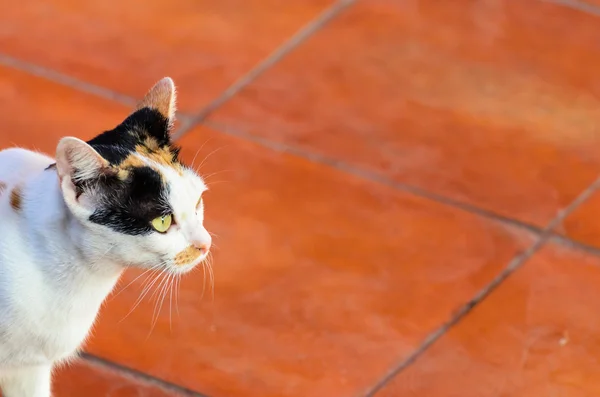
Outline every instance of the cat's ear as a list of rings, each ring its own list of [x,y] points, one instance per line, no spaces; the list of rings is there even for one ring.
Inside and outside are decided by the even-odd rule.
[[[136,111],[145,108],[150,108],[159,112],[168,122],[169,128],[171,128],[175,120],[176,106],[176,88],[173,80],[169,77],[164,77],[153,86],[139,103],[136,108]]]
[[[87,143],[79,139],[72,137],[65,137],[59,141],[56,152],[56,168],[61,181],[66,177],[73,182],[77,182],[96,178],[106,172],[110,167],[109,162],[102,157]]]

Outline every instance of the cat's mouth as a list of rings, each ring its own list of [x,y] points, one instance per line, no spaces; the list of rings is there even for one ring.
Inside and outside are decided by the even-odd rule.
[[[175,259],[173,265],[170,267],[172,271],[178,274],[186,273],[199,266],[201,266],[203,271],[206,272],[209,267],[212,273],[212,256],[210,256],[210,252],[201,252],[199,255],[195,254],[187,258],[187,260]]]

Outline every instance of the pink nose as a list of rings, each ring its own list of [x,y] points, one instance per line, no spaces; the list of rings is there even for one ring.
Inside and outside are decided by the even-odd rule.
[[[211,247],[211,240],[206,240],[202,241],[195,241],[194,240],[193,245],[203,253],[201,254],[207,254],[209,251]]]

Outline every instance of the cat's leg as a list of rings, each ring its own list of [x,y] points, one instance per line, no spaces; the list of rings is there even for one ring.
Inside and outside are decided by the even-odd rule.
[[[4,397],[51,397],[51,374],[52,370],[50,366],[37,366],[20,369],[7,376],[0,379],[0,384]]]

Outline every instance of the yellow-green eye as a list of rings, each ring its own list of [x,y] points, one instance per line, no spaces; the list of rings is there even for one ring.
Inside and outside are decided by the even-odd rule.
[[[172,223],[172,215],[168,214],[170,215],[166,215],[162,216],[156,218],[151,221],[152,227],[157,231],[161,233],[163,233],[167,232],[170,227]]]

